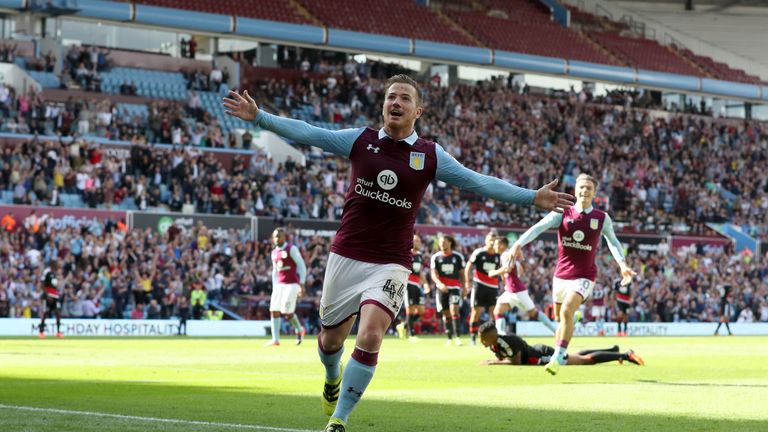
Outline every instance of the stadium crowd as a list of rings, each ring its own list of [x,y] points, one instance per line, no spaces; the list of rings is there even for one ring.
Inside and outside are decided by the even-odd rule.
[[[0,317],[35,317],[40,308],[40,276],[52,259],[60,262],[61,288],[64,292],[63,316],[93,318],[163,318],[178,317],[183,308],[188,308],[192,317],[199,319],[205,315],[206,302],[213,302],[252,318],[265,319],[271,287],[270,246],[267,241],[253,242],[249,233],[232,230],[219,234],[200,225],[188,230],[173,225],[164,235],[147,230],[128,230],[122,220],[61,228],[42,212],[27,218],[9,229],[5,224],[0,231]],[[630,245],[628,252],[631,264],[640,271],[633,288],[630,322],[715,322],[718,318],[721,284],[731,284],[732,321],[768,321],[768,256],[762,263],[746,255],[701,246],[671,250],[661,246],[657,252],[642,251]],[[300,246],[307,265],[307,297],[301,300],[298,310],[310,329],[318,330],[318,305],[330,244],[326,237],[292,235],[290,240]],[[536,304],[544,311],[551,302],[551,279],[556,257],[556,243],[538,241],[526,247],[524,280]],[[611,288],[618,277],[604,249],[598,264],[601,268],[598,284]],[[425,237],[423,252],[426,257],[437,250],[437,237]],[[608,295],[608,321],[615,318],[616,307],[613,295]],[[479,245],[461,245],[458,251],[467,256]],[[461,312],[465,326],[470,305],[465,301]],[[429,295],[426,306],[434,308],[434,295]],[[591,319],[588,302],[584,308],[586,319]]]
[[[220,235],[200,225],[185,231],[173,224],[163,236],[148,230],[128,230],[123,221],[93,222],[84,226],[68,226],[63,229],[43,212],[29,216],[9,230],[4,224],[0,237],[0,254],[2,258],[0,281],[0,316],[25,317],[36,316],[40,306],[40,276],[51,261],[59,261],[60,281],[59,289],[64,293],[63,316],[91,318],[167,318],[179,315],[182,307],[190,307],[194,318],[201,319],[207,300],[237,307],[238,296],[264,293],[269,289],[270,277],[268,244],[250,241],[250,234],[233,230]]]
[[[426,111],[417,125],[422,136],[438,141],[467,167],[533,188],[557,176],[571,183],[580,171],[597,174],[602,184],[597,194],[600,205],[609,209],[625,230],[706,233],[705,222],[733,221],[758,240],[768,238],[768,175],[760,168],[768,159],[768,126],[755,122],[738,122],[580,102],[580,95],[572,93],[563,98],[531,97],[509,88],[503,79],[472,86],[424,86]],[[324,156],[315,149],[302,148],[310,162],[304,167],[292,161],[276,165],[258,151],[230,171],[201,164],[206,157],[194,152],[157,150],[144,146],[149,163],[142,166],[135,158],[88,161],[100,151],[81,137],[72,141],[66,137],[92,131],[113,138],[134,137],[135,142],[164,142],[187,146],[232,146],[237,141],[233,134],[226,138],[212,119],[193,102],[185,106],[175,102],[152,102],[147,122],[119,114],[107,101],[99,104],[71,101],[60,108],[40,101],[23,102],[0,90],[2,112],[18,112],[15,127],[5,123],[5,130],[20,132],[59,133],[66,138],[57,143],[32,142],[3,153],[1,189],[30,192],[39,175],[45,184],[62,188],[55,166],[71,177],[88,176],[97,187],[110,179],[118,197],[108,192],[86,200],[91,206],[110,205],[123,196],[135,198],[140,208],[161,206],[176,210],[190,199],[192,208],[204,212],[290,216],[337,219],[346,185],[347,162]],[[288,114],[302,106],[313,106],[310,121],[326,121],[350,127],[359,117],[376,118],[381,107],[381,82],[374,80],[344,79],[307,80],[294,84],[269,80],[257,84],[255,94],[275,110]],[[479,201],[475,197],[462,195],[438,182],[430,189],[419,214],[419,222],[441,225],[494,225],[527,224],[538,217],[531,210]],[[171,195],[150,196],[145,206],[140,196],[153,186],[171,191]],[[47,169],[40,169],[42,153],[54,155]],[[22,201],[45,203],[44,193]],[[121,175],[115,175],[106,165],[119,166]],[[247,148],[252,140],[249,132],[242,141]],[[69,192],[84,193],[84,189],[71,187]],[[200,121],[187,122],[189,114]]]
[[[31,89],[27,92],[19,92],[9,84],[0,84],[0,131],[10,133],[48,135],[59,135],[67,137],[98,137],[116,140],[128,140],[137,135],[143,136],[151,142],[210,147],[232,147],[235,138],[224,136],[218,121],[200,106],[200,98],[194,90],[189,92],[187,101],[157,100],[148,103],[146,116],[132,115],[126,107],[121,111],[119,106],[108,99],[78,99],[71,97],[63,102],[48,101]]]

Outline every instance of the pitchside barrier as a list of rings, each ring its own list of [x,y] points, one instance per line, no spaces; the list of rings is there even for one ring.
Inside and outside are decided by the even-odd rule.
[[[146,337],[155,336],[160,337],[177,336],[179,328],[179,320],[117,320],[95,319],[62,319],[61,326],[61,332],[66,336],[138,337]],[[243,337],[252,337],[267,336],[271,321],[222,321],[188,320],[186,334],[190,336]],[[0,336],[38,336],[40,319],[21,318],[15,319],[0,319]],[[46,319],[47,336],[54,336],[56,331],[55,319]]]
[[[179,320],[115,320],[93,319],[63,319],[61,329],[65,336],[139,337],[172,337],[178,334]],[[269,335],[270,321],[197,321],[189,320],[187,324],[187,336],[222,337],[261,337]],[[708,336],[713,334],[718,323],[629,323],[628,332],[629,336]],[[39,320],[22,318],[14,319],[0,319],[0,336],[37,336]],[[768,335],[768,323],[730,323],[731,330],[737,336],[753,335],[764,336]],[[516,332],[522,336],[533,336],[552,337],[552,332],[539,322],[525,321],[516,323]],[[576,324],[575,336],[598,336],[599,328],[595,322]],[[617,336],[617,324],[607,323],[603,326],[606,336]],[[55,334],[55,320],[47,319],[47,333],[50,337]],[[724,326],[720,330],[721,335],[728,334]]]

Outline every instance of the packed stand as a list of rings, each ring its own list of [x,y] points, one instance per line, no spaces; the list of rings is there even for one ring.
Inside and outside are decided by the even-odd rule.
[[[269,244],[250,240],[250,232],[231,230],[222,236],[201,226],[185,229],[173,225],[162,235],[146,230],[127,230],[123,221],[94,222],[88,225],[57,228],[60,224],[51,224],[49,216],[43,212],[27,217],[9,230],[3,225],[0,235],[0,317],[37,317],[41,303],[40,280],[44,269],[54,260],[59,262],[59,288],[63,293],[63,316],[77,318],[99,318],[167,319],[188,312],[191,318],[200,319],[212,301],[234,310],[240,306],[242,296],[256,295],[265,298],[270,285]]]
[[[177,144],[210,147],[234,147],[234,137],[225,136],[217,119],[202,107],[199,94],[191,91],[187,101],[155,100],[146,104],[146,115],[135,115],[128,109],[107,99],[100,100],[70,98],[63,102],[47,101],[32,89],[25,93],[18,91],[8,84],[0,84],[0,131],[23,134],[56,135],[67,137],[98,137],[113,140],[128,140],[137,135],[143,136],[153,143]],[[131,84],[127,83],[122,91],[128,94],[132,93]]]
[[[106,48],[102,48],[95,46],[88,47],[72,44],[65,53],[63,68],[64,82],[72,82],[84,90],[99,92],[101,91],[101,74],[109,69],[110,63],[108,58],[110,51]]]
[[[707,234],[706,223],[732,221],[756,239],[768,239],[768,177],[762,167],[768,158],[768,128],[765,123],[733,121],[639,110],[628,107],[645,96],[625,100],[622,106],[591,103],[588,93],[567,92],[558,98],[526,95],[524,89],[510,88],[504,79],[467,86],[424,85],[423,92],[427,109],[417,125],[419,135],[436,141],[469,168],[534,189],[556,177],[571,183],[580,172],[589,172],[599,178],[598,200],[626,230]],[[88,204],[111,206],[126,196],[136,199],[138,208],[166,207],[176,211],[187,203],[196,211],[220,213],[329,219],[339,219],[347,186],[348,163],[340,158],[328,157],[315,148],[301,147],[309,162],[304,167],[292,160],[277,165],[259,150],[238,159],[232,170],[200,161],[211,157],[180,149],[170,152],[141,145],[134,152],[145,151],[153,164],[137,168],[138,160],[106,159],[105,164],[121,167],[117,176],[102,163],[73,164],[72,153],[85,162],[96,149],[82,140],[64,140],[59,143],[28,143],[27,147],[11,148],[3,158],[1,189],[15,191],[25,204],[46,201],[25,198],[39,175],[46,185],[62,186],[53,169],[43,172],[33,166],[32,157],[50,151],[64,156],[47,162],[53,167],[60,164],[63,176],[89,175],[97,189],[110,178],[116,194],[98,192]],[[110,114],[109,107],[71,101],[59,109],[46,109],[43,119],[36,118],[43,111],[38,102],[27,103],[27,111],[34,111],[31,124],[19,121],[14,130],[48,132],[55,127],[60,131],[84,133],[92,131],[122,139],[137,135],[136,142],[168,142],[179,145],[251,148],[253,137],[248,133],[240,140],[224,135],[193,97],[184,107],[177,103],[156,102],[150,105],[147,125],[139,119]],[[253,93],[266,110],[340,127],[360,125],[360,119],[380,118],[383,84],[377,79],[361,79],[356,71],[345,77],[343,73],[318,80],[309,77],[294,84],[273,80],[253,84]],[[533,210],[478,199],[437,182],[427,192],[417,222],[441,225],[494,225],[529,224],[540,216]],[[190,123],[184,119],[191,114],[201,121]],[[171,191],[163,194],[150,193],[152,189]]]
[[[185,313],[196,320],[202,317],[213,302],[252,319],[266,319],[271,280],[270,243],[250,241],[250,233],[230,231],[221,236],[201,226],[185,229],[173,225],[163,234],[140,230],[128,231],[121,220],[55,229],[43,211],[21,221],[9,231],[4,225],[0,233],[0,317],[37,317],[40,305],[40,276],[51,259],[60,262],[60,286],[64,293],[63,317],[158,319],[176,318]],[[729,300],[732,306],[731,322],[768,322],[768,255],[765,260],[702,245],[671,250],[662,243],[656,252],[646,252],[630,244],[627,251],[631,266],[640,271],[632,286],[631,322],[714,322],[718,320],[723,285],[732,285]],[[318,306],[330,244],[330,237],[292,235],[289,240],[299,246],[307,264],[307,297],[301,299],[297,310],[312,333],[319,330]],[[551,282],[557,254],[555,242],[537,241],[525,248],[524,281],[537,307],[547,312],[551,303]],[[600,269],[598,284],[611,289],[618,277],[609,254],[604,250],[597,262]],[[437,237],[424,237],[423,253],[426,258],[437,250]],[[614,293],[607,297],[607,322],[615,320],[617,308]],[[467,257],[477,245],[462,245],[456,250]],[[585,320],[591,320],[589,302],[583,306]],[[469,309],[466,300],[461,313],[465,324]],[[427,308],[434,308],[434,295],[427,295]]]

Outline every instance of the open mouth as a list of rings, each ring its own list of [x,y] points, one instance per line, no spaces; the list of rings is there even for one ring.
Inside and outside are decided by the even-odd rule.
[[[403,114],[401,111],[397,110],[393,110],[391,111],[390,112],[390,116],[393,118],[398,119],[402,118]]]

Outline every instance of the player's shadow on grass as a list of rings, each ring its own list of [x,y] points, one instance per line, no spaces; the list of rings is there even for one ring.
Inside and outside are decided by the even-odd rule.
[[[636,380],[637,382],[644,383],[661,385],[678,386],[705,387],[728,387],[761,388],[768,388],[768,384],[744,384],[722,383],[707,383],[685,382],[667,382],[655,380]]]
[[[320,396],[302,396],[290,394],[275,394],[272,386],[262,389],[252,385],[237,387],[226,386],[174,385],[163,383],[110,381],[108,375],[101,381],[7,379],[0,376],[0,404],[171,419],[264,426],[278,428],[321,430],[326,420],[320,411]],[[358,407],[351,419],[350,432],[435,431],[439,432],[540,431],[585,431],[589,430],[642,432],[673,431],[748,431],[767,430],[768,422],[752,420],[676,417],[668,414],[630,414],[623,411],[633,407],[619,407],[612,412],[569,411],[558,409],[554,396],[552,405],[533,409],[514,407],[515,401],[524,401],[525,395],[511,390],[497,396],[509,401],[509,409],[468,405],[405,402],[396,400],[385,401],[367,398]],[[151,432],[225,431],[221,425],[195,425],[175,423],[164,423],[60,413],[19,411],[0,409],[0,422],[5,430],[101,432]],[[610,394],[605,394],[606,399],[594,403],[610,404]],[[151,380],[153,376],[141,376],[139,380]]]

